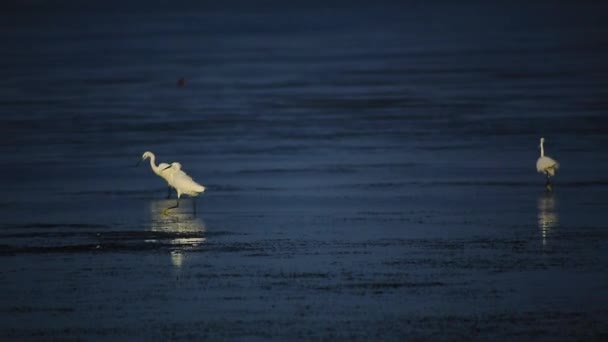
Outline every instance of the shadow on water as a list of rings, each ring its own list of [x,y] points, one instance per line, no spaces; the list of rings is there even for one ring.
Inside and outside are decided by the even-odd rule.
[[[166,233],[171,237],[169,241],[171,248],[171,261],[173,266],[177,268],[182,267],[186,257],[185,252],[206,243],[207,239],[204,234],[206,231],[206,226],[203,220],[188,213],[175,210],[168,215],[163,214],[164,209],[173,205],[176,200],[158,200],[150,203],[150,230],[153,232],[159,232]],[[152,240],[147,242],[155,243],[156,241]]]
[[[554,193],[550,191],[547,191],[540,196],[537,202],[538,215],[537,218],[538,227],[541,234],[543,247],[547,245],[547,240],[550,236],[553,230],[558,226],[559,222],[559,216],[557,210],[557,200]]]

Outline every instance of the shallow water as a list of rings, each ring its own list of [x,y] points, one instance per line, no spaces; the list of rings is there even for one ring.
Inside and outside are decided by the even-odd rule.
[[[0,63],[1,185],[0,262],[0,336],[4,339],[169,339],[232,338],[319,339],[487,338],[598,339],[607,335],[608,264],[606,219],[608,122],[606,101],[608,68],[606,6],[598,4],[556,5],[423,4],[349,5],[339,2],[329,8],[317,3],[288,7],[266,2],[261,7],[183,4],[172,8],[158,4],[136,13],[115,4],[84,9],[69,3],[55,8],[12,6],[1,14],[0,35],[6,44]],[[144,150],[154,151],[162,162],[180,161],[185,170],[209,189],[196,202],[196,216],[189,199],[167,217],[161,211],[175,202],[167,199],[165,185],[145,166],[134,167]],[[562,163],[551,193],[545,191],[543,177],[535,172],[539,136],[546,137],[546,152]],[[186,87],[175,86],[184,76]]]

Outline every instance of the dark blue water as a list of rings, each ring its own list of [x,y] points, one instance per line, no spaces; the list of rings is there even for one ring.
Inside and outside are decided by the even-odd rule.
[[[605,303],[608,298],[606,207],[608,153],[608,38],[607,5],[591,2],[566,4],[413,2],[376,4],[308,2],[288,5],[279,2],[208,4],[123,3],[15,2],[4,4],[0,16],[0,168],[1,210],[0,334],[4,339],[52,338],[193,339],[210,338],[343,339],[464,338],[600,338],[608,333]],[[153,151],[162,162],[179,161],[193,178],[208,188],[198,201],[196,217],[188,200],[168,217],[160,213],[175,200],[165,200],[165,184],[145,166],[134,167],[144,150]],[[543,177],[535,171],[539,137],[544,136],[546,153],[561,162],[552,192],[546,192]]]

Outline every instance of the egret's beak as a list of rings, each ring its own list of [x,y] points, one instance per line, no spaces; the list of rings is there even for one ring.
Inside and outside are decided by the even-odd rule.
[[[143,160],[144,159],[140,159],[136,164],[135,166],[138,167],[136,166],[140,166],[139,165]]]
[[[172,167],[170,164],[169,166],[168,166],[165,168],[161,170],[161,172],[168,169]]]

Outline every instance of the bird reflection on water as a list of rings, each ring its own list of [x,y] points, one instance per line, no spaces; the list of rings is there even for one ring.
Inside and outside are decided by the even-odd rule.
[[[205,236],[206,228],[204,221],[198,217],[191,216],[191,214],[176,212],[169,216],[163,215],[162,211],[173,201],[167,200],[158,200],[150,203],[150,230],[154,232],[162,233],[164,237],[162,243],[170,244],[172,265],[177,268],[181,268],[186,260],[186,251],[201,247],[200,245],[205,244],[207,240]]]
[[[552,192],[547,192],[539,197],[537,205],[538,211],[538,227],[541,233],[543,246],[546,246],[548,238],[552,231],[559,223],[559,216],[557,210],[557,200]]]

